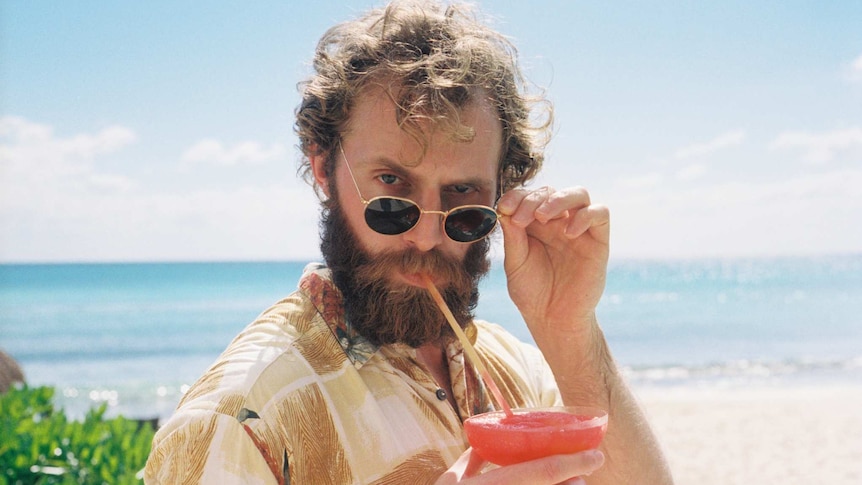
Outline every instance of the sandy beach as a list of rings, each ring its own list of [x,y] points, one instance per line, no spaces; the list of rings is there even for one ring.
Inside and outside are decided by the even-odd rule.
[[[862,485],[862,385],[837,386],[734,388],[634,388],[664,448],[678,485],[795,484]]]

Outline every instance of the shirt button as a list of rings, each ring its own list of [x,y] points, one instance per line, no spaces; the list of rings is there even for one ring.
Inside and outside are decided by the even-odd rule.
[[[437,389],[436,393],[436,397],[440,400],[442,401],[446,400],[447,396],[445,391],[442,389]]]

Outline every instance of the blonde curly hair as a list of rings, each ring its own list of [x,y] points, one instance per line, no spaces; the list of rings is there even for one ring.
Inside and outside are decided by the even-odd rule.
[[[500,167],[501,193],[512,187],[524,184],[537,174],[544,159],[544,148],[550,138],[552,111],[550,103],[541,95],[528,94],[527,84],[518,65],[517,51],[508,39],[479,21],[474,8],[460,4],[444,5],[433,0],[396,0],[383,9],[376,9],[355,20],[339,24],[328,30],[318,43],[313,62],[313,76],[299,85],[303,100],[296,110],[296,130],[304,156],[298,171],[307,181],[312,182],[309,154],[329,153],[325,171],[331,175],[334,164],[334,150],[349,119],[354,100],[370,85],[387,85],[397,107],[397,120],[400,126],[423,146],[428,146],[421,125],[430,121],[447,129],[455,139],[470,140],[474,132],[459,121],[460,110],[478,96],[487,96],[497,110],[503,130],[504,147]]]

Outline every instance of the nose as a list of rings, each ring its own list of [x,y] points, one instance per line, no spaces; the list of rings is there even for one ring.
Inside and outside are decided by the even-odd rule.
[[[442,212],[430,208],[433,207],[439,207],[439,197],[436,205],[431,206],[422,206],[423,211],[416,225],[410,230],[403,234],[404,241],[410,246],[425,253],[441,244],[446,236],[443,234],[442,221]]]

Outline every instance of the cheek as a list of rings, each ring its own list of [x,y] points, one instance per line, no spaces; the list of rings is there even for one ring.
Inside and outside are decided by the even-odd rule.
[[[460,261],[464,261],[467,253],[471,245],[456,242],[451,240],[444,233],[444,242],[440,245],[439,249],[444,255],[453,260]]]
[[[380,245],[378,239],[380,235],[370,229],[367,225],[364,218],[364,206],[361,204],[355,204],[351,203],[347,206],[341,205],[346,215],[347,223],[352,233],[360,245],[362,250],[373,254],[376,252],[375,247]]]
[[[365,205],[361,203],[358,199],[343,200],[345,197],[339,197],[342,211],[350,231],[362,251],[373,256],[386,252],[402,249],[400,248],[401,240],[400,236],[389,236],[380,234],[370,228],[365,221]]]
[[[355,189],[347,175],[339,172],[334,179],[338,182],[336,187],[330,187],[330,191],[334,193],[342,213],[351,232],[360,245],[362,250],[368,252],[375,246],[373,241],[368,241],[380,235],[371,230],[367,225],[364,218],[365,206],[355,192]]]

